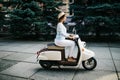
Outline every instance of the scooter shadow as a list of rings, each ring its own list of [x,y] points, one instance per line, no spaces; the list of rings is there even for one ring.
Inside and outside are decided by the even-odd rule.
[[[53,72],[59,72],[57,71],[62,72],[77,72],[75,71],[80,72],[82,73],[83,72],[87,72],[89,71],[82,68],[56,68],[46,69],[40,68],[39,67],[38,72],[40,71],[40,72],[44,71]]]

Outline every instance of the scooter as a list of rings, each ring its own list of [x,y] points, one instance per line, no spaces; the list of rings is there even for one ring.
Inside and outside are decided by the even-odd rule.
[[[46,69],[50,69],[52,66],[56,66],[60,67],[61,65],[64,66],[73,66],[80,67],[81,62],[82,64],[82,66],[87,70],[92,70],[97,66],[97,62],[95,58],[94,59],[95,53],[93,51],[89,50],[86,48],[85,49],[86,43],[86,42],[81,41],[79,37],[75,38],[74,40],[76,44],[78,49],[76,61],[72,62],[73,61],[67,61],[67,59],[65,57],[65,47],[62,47],[58,46],[53,43],[47,44],[47,48],[44,48],[37,52],[37,59],[42,68]]]

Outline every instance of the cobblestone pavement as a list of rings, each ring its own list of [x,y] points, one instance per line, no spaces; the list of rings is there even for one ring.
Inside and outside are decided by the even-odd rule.
[[[120,80],[120,43],[95,43],[91,42],[87,43],[87,48],[92,50],[96,53],[96,57],[98,64],[96,68],[94,70],[90,71],[85,70],[82,66],[78,69],[74,67],[64,67],[61,69],[56,68],[58,67],[53,67],[52,69],[48,70],[43,69],[36,61],[36,55],[35,53],[42,48],[46,46],[47,43],[51,43],[50,42],[32,41],[20,41],[0,40],[0,80]]]

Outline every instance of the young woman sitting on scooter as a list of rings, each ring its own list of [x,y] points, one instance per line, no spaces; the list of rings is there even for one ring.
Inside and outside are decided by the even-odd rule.
[[[60,12],[62,13],[59,13],[58,18],[57,31],[56,37],[54,42],[56,42],[54,43],[58,46],[67,47],[69,47],[69,53],[67,57],[66,55],[67,60],[70,61],[74,62],[75,60],[74,56],[73,58],[73,53],[75,46],[75,42],[71,40],[65,39],[67,38],[74,39],[74,35],[72,34],[68,34],[66,28],[63,24],[66,20],[66,14],[64,12]]]

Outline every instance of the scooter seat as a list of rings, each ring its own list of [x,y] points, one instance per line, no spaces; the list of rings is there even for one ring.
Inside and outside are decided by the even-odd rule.
[[[61,50],[65,48],[65,47],[58,46],[53,43],[49,43],[51,44],[47,44],[48,49],[50,49]]]

